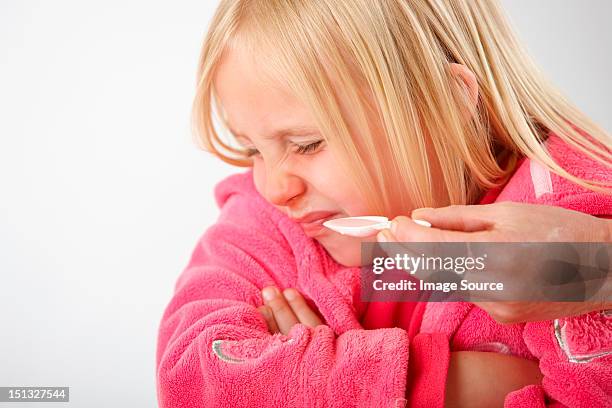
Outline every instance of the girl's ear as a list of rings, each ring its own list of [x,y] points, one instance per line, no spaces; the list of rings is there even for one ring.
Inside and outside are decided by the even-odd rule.
[[[464,84],[465,89],[460,89],[460,92],[467,92],[468,98],[471,104],[467,108],[465,113],[468,119],[472,117],[476,109],[479,91],[476,76],[471,70],[464,65],[451,62],[449,67],[451,74],[461,81],[459,82]]]

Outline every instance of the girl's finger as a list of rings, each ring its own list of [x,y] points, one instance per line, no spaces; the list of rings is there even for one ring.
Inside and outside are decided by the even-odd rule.
[[[310,308],[301,294],[296,290],[296,289],[291,288],[283,290],[283,294],[285,298],[288,302],[299,321],[301,323],[313,328],[319,325],[323,324],[321,320],[315,312]]]
[[[278,288],[271,286],[263,289],[262,293],[265,304],[269,306],[272,311],[273,316],[281,333],[287,335],[292,327],[299,322],[292,309],[280,292]]]
[[[272,313],[271,309],[266,305],[261,305],[263,306],[258,307],[258,310],[265,320],[268,328],[268,330],[271,334],[280,333],[280,331]]]

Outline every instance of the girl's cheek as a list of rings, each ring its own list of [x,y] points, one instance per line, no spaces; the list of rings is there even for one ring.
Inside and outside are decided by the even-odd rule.
[[[310,180],[310,184],[316,187],[317,190],[323,194],[338,201],[339,205],[345,195],[343,192],[346,188],[346,181],[343,177],[344,173],[335,159],[329,150],[324,150],[308,161],[307,165],[303,170],[303,174]]]
[[[309,173],[312,180],[312,184],[316,186],[317,190],[331,200],[341,209],[349,215],[362,215],[364,210],[363,206],[359,197],[359,193],[348,176],[330,153],[329,155],[324,157],[310,169]]]
[[[255,160],[253,166],[253,178],[256,189],[259,193],[263,195],[266,179],[265,170],[262,164]]]
[[[356,191],[332,154],[327,150],[315,155],[296,159],[291,168],[292,173],[302,179],[312,189],[306,193],[314,203],[322,204],[326,202],[330,205],[350,215],[360,215],[364,212]],[[265,166],[261,159],[255,158],[253,164],[253,176],[256,189],[263,195],[266,183],[266,173]]]

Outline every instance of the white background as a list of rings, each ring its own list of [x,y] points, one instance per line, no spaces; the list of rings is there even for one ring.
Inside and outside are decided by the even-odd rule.
[[[53,405],[78,407],[155,407],[155,348],[158,324],[177,279],[200,235],[217,217],[212,188],[223,177],[237,171],[199,150],[192,141],[188,123],[200,44],[217,2],[210,0],[171,2],[133,1],[14,1],[0,1],[0,296],[0,386],[71,386],[71,403]],[[609,131],[612,127],[609,97],[612,93],[610,50],[612,3],[608,1],[505,0],[504,4],[531,53],[558,86],[586,112]]]

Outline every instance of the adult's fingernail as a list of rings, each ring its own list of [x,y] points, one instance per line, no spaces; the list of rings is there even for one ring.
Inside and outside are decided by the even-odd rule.
[[[391,232],[395,235],[397,234],[397,230],[398,226],[397,227],[398,222],[395,220],[391,222],[391,224],[390,228]]]
[[[381,230],[377,235],[376,237],[378,242],[387,242],[391,241],[389,234],[386,230]]]
[[[273,286],[269,286],[271,287],[264,287],[262,291],[262,295],[265,300],[270,301],[274,299],[280,294],[279,290],[275,287]]]
[[[432,226],[431,223],[425,220],[417,219],[413,219],[414,222],[419,225],[426,227],[430,227]]]

